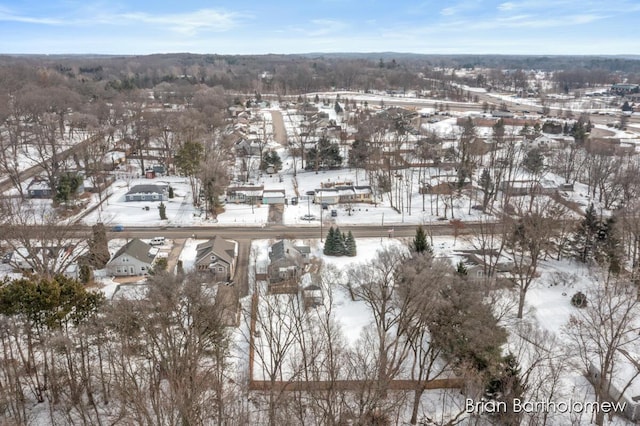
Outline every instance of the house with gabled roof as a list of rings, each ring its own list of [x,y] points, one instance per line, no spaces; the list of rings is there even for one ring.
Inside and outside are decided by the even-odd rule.
[[[151,252],[151,246],[136,238],[131,240],[116,252],[110,261],[107,263],[106,268],[109,274],[113,276],[135,276],[148,275],[153,263],[155,257]]]
[[[212,273],[217,281],[231,281],[235,273],[236,262],[237,258],[237,242],[226,240],[216,236],[206,242],[199,244],[196,248],[196,256],[195,267],[198,272],[208,272]]]
[[[168,185],[164,184],[142,184],[133,186],[125,195],[126,201],[168,201]]]
[[[268,268],[269,283],[278,283],[299,278],[302,274],[306,265],[309,263],[310,253],[310,248],[307,246],[300,246],[294,245],[290,240],[280,240],[270,247],[269,257],[270,261]]]

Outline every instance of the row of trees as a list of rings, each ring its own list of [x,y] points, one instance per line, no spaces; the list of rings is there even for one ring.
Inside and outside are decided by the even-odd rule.
[[[0,342],[2,349],[0,375],[3,384],[0,388],[0,416],[12,424],[110,424],[119,422],[151,424],[246,424],[241,402],[237,398],[229,399],[235,388],[229,377],[230,345],[227,330],[221,326],[220,312],[206,287],[192,277],[176,277],[160,274],[153,278],[146,297],[142,300],[119,300],[106,303],[100,293],[88,291],[77,282],[58,276],[48,279],[24,279],[3,283],[0,289],[0,312],[3,324]],[[34,404],[43,406],[43,410],[33,410]]]

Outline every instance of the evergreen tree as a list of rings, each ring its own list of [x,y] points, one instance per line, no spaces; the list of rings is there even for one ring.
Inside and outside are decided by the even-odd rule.
[[[526,153],[523,160],[522,164],[525,169],[531,173],[535,175],[540,174],[543,170],[545,165],[544,162],[544,156],[539,148],[533,148]]]
[[[482,205],[483,211],[486,210],[492,195],[493,195],[495,186],[489,170],[485,168],[482,172],[479,181],[479,185],[483,192],[483,198]]]
[[[326,237],[323,252],[326,255],[334,255],[335,253],[335,232],[333,227],[330,227]]]
[[[598,231],[596,259],[601,265],[606,266],[609,272],[615,275],[619,274],[622,268],[621,263],[622,259],[621,244],[616,231],[616,217],[611,217],[606,220],[600,222],[600,226]]]
[[[459,275],[463,275],[464,276],[468,275],[468,271],[463,261],[461,259],[456,266],[456,271]]]
[[[266,171],[269,167],[273,167],[274,172],[279,172],[282,168],[282,161],[279,155],[276,151],[269,151],[263,155],[262,163],[260,165],[260,170]]]
[[[78,189],[82,184],[82,179],[79,175],[72,173],[64,173],[58,178],[58,183],[56,188],[55,201],[61,203],[65,203],[69,202],[73,197],[74,199]]]
[[[166,212],[166,207],[162,201],[158,206],[160,218],[161,220],[165,220],[167,219]]]
[[[419,225],[416,230],[416,234],[411,244],[411,248],[414,252],[419,253],[427,253],[432,254],[432,248],[428,242],[426,237],[426,233],[421,225]]]
[[[596,214],[594,205],[591,203],[585,212],[585,216],[574,233],[572,240],[572,245],[576,258],[581,262],[585,263],[593,257],[596,247],[596,241],[600,228],[599,222]]]
[[[356,242],[354,237],[351,231],[349,231],[346,237],[345,242],[345,249],[346,247],[345,255],[348,256],[353,257],[357,255],[357,251]]]
[[[334,240],[333,244],[334,250],[333,255],[336,256],[341,256],[343,255],[345,250],[344,247],[344,237],[342,233],[340,232],[339,227],[336,227],[334,233]]]

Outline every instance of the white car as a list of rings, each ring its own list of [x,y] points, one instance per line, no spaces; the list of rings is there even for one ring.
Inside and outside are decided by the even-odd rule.
[[[166,240],[165,237],[155,237],[148,243],[153,246],[158,245],[164,245]]]

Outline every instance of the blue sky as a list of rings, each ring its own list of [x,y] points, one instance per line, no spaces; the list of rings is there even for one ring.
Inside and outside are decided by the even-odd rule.
[[[65,53],[142,54],[175,52],[243,54],[329,52],[379,52],[386,51],[447,54],[463,53],[474,54],[640,54],[640,0],[597,1],[585,0],[525,0],[493,1],[471,0],[452,1],[360,0],[265,0],[171,1],[109,1],[46,0],[0,1],[0,53],[27,53],[60,54]]]

